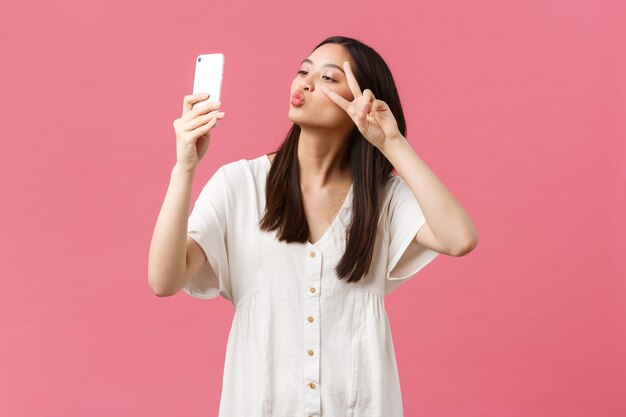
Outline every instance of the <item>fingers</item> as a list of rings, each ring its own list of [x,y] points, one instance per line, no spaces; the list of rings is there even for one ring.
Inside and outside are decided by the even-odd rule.
[[[211,95],[208,93],[197,93],[199,94],[195,94],[187,95],[185,96],[183,102],[183,108],[182,113],[183,115],[192,109],[193,104],[206,99]]]
[[[377,110],[379,105],[379,101],[378,100],[374,100],[371,105],[371,108],[368,114],[369,117],[373,117]]]
[[[361,99],[357,99],[350,104],[346,111],[353,121],[357,126],[362,127],[365,117],[367,110],[366,111],[367,103],[364,103]]]
[[[322,84],[322,90],[333,102],[339,106],[344,110],[347,111],[348,108],[351,102],[347,100],[326,86]]]
[[[352,116],[360,119],[364,119],[366,115],[371,116],[375,110],[374,106],[377,101],[372,94],[371,90],[366,89],[362,96],[350,103],[349,109],[348,113]]]
[[[186,130],[191,131],[199,127],[208,123],[211,123],[213,119],[223,118],[224,114],[223,112],[219,112],[216,110],[206,114],[198,116],[194,118],[187,122],[186,126]]]
[[[218,119],[224,118],[224,115],[220,113],[210,114],[210,118],[207,123],[205,118],[203,123],[199,123],[197,127],[193,128],[189,128],[188,132],[190,132],[196,137],[207,132],[217,125]]]
[[[367,89],[363,91],[362,100],[363,102],[361,110],[371,116],[374,112],[373,108],[376,101],[375,97],[370,89]]]
[[[215,102],[204,102],[196,104],[192,109],[183,114],[181,119],[186,120],[190,120],[196,117],[218,109],[222,102],[217,101]]]
[[[352,71],[350,65],[349,61],[344,61],[343,63],[344,71],[345,71],[349,87],[353,94],[355,98],[355,99],[361,96],[362,94],[360,88]]]
[[[367,102],[371,102],[375,100],[375,98],[371,90],[369,89],[365,89],[362,96]]]

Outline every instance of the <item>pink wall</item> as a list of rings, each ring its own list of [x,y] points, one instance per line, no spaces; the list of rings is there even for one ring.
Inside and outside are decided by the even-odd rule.
[[[330,35],[354,36],[374,47],[387,61],[398,84],[408,124],[407,138],[472,216],[481,240],[476,250],[464,258],[442,257],[385,299],[395,341],[406,416],[439,417],[626,416],[626,328],[624,243],[626,202],[625,7],[621,1],[451,1],[411,5],[407,2],[215,2],[89,1],[25,3],[9,0],[0,7],[1,99],[0,183],[2,192],[0,290],[0,416],[217,416],[226,341],[234,308],[221,297],[206,303],[181,293],[170,298],[157,298],[146,284],[149,243],[175,158],[173,120],[180,116],[183,95],[191,93],[196,54],[222,51],[227,56],[221,109],[228,112],[213,134],[211,146],[197,173],[193,198],[219,165],[243,158],[251,159],[275,148],[286,133],[289,89],[299,63],[319,41]]]

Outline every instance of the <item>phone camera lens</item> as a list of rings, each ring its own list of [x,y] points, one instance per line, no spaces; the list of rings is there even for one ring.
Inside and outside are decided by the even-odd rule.
[[[199,56],[198,58],[198,62],[201,62],[201,58]]]

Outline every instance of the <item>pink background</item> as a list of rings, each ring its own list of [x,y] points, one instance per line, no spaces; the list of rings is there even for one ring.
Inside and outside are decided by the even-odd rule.
[[[213,133],[211,146],[197,173],[192,199],[220,164],[271,152],[288,130],[289,88],[300,62],[318,42],[331,35],[353,36],[375,48],[388,63],[396,79],[407,118],[409,142],[473,217],[481,241],[467,257],[441,257],[385,299],[393,332],[407,416],[435,417],[626,416],[626,322],[624,245],[626,201],[626,38],[624,1],[568,1],[318,2],[190,2],[117,1],[25,2],[3,0],[0,11],[1,89],[1,267],[0,416],[217,416],[226,341],[234,309],[226,299],[196,300],[183,293],[161,299],[152,293],[147,282],[148,247],[175,160],[174,120],[180,116],[183,96],[191,93],[196,54],[222,52],[226,55],[222,108],[227,114]]]

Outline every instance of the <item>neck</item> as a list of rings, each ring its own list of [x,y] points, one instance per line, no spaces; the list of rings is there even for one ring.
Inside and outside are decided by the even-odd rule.
[[[348,151],[349,141],[345,133],[338,134],[336,130],[321,130],[301,129],[298,144],[298,155],[301,183],[310,187],[321,189],[337,184],[352,181]]]

